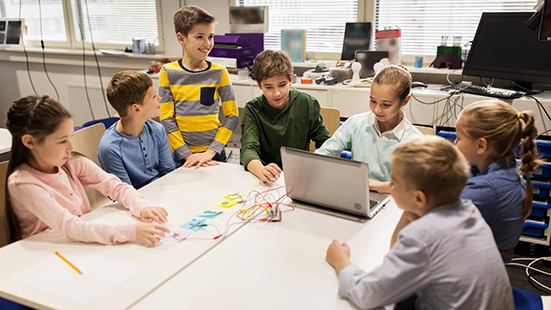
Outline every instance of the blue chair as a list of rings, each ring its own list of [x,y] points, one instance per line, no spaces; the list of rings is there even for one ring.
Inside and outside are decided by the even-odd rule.
[[[514,302],[516,310],[543,310],[542,298],[539,294],[532,292],[513,287],[512,287]]]
[[[22,305],[6,299],[0,298],[0,309],[7,310],[31,310],[34,308],[30,308],[26,306]]]
[[[102,123],[104,124],[106,129],[107,129],[120,119],[119,117],[109,117],[111,118],[107,118],[95,120],[84,123],[82,127],[84,128],[101,122]]]

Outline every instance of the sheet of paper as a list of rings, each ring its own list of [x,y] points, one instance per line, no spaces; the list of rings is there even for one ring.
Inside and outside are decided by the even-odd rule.
[[[180,228],[186,229],[191,231],[195,232],[201,229],[206,219],[192,219],[192,220],[180,226]]]
[[[217,205],[217,206],[225,208],[229,208],[235,205],[241,201],[238,200],[225,199],[215,204]]]
[[[223,211],[221,211],[214,209],[206,209],[201,212],[203,213],[196,215],[199,217],[209,218],[213,218],[223,213]]]
[[[240,200],[244,198],[245,198],[245,194],[238,191],[232,191],[223,195],[223,197],[228,199],[235,200]]]
[[[180,228],[173,228],[165,236],[161,238],[161,241],[165,241],[169,240],[177,242],[180,242],[187,238],[188,236],[192,234],[192,232],[191,231]]]
[[[142,267],[138,265],[103,256],[91,254],[65,253],[61,254],[83,272],[82,275],[77,272],[69,265],[59,257],[58,258],[53,251],[50,257],[18,273],[11,276],[10,278],[23,284],[34,287],[60,297],[84,304],[91,301],[137,273]]]

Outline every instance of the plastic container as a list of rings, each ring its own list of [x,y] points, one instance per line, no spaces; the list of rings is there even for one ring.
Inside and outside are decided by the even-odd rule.
[[[439,131],[435,134],[442,137],[443,137],[452,142],[454,142],[456,140],[457,136],[455,132],[441,131]]]
[[[546,216],[551,205],[548,201],[542,202],[533,201],[532,204],[532,210],[530,216],[531,217],[542,218]]]
[[[537,197],[542,198],[549,197],[549,193],[551,188],[551,184],[547,183],[537,182],[539,181],[534,181],[532,182],[533,192],[533,197]]]
[[[350,159],[352,159],[352,155],[350,151],[342,151],[340,155],[341,158]]]
[[[544,237],[545,229],[547,229],[549,225],[549,223],[548,222],[542,223],[535,222],[527,220],[524,224],[524,227],[521,234],[534,237]]]

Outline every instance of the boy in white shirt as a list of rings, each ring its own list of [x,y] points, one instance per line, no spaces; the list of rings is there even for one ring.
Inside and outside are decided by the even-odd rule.
[[[329,264],[334,267],[339,279],[339,296],[350,300],[360,308],[375,308],[399,302],[415,294],[414,309],[515,309],[509,280],[491,231],[478,210],[469,200],[459,200],[460,195],[469,175],[469,170],[465,158],[450,142],[435,136],[417,137],[397,146],[391,156],[391,193],[396,203],[404,212],[397,226],[392,239],[392,247],[380,267],[368,274],[350,263],[350,250],[347,244],[334,240],[328,249],[326,258]]]

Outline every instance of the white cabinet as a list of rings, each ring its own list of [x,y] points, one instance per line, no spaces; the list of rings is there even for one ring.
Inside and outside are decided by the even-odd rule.
[[[235,95],[235,97],[238,108],[243,108],[247,102],[251,100],[253,97],[252,87],[248,85],[235,85],[234,83],[233,87]]]
[[[407,105],[403,107],[403,111],[406,117],[410,122],[414,124],[425,125],[433,125],[434,115],[434,109],[437,104],[433,103],[438,99],[433,96],[421,95],[415,95],[415,99],[413,95]],[[438,122],[437,120],[437,124],[440,125]]]
[[[317,99],[321,107],[328,107],[327,92],[326,90],[318,90],[306,89],[298,88],[297,86],[297,89],[305,93],[307,93],[311,95]]]
[[[337,90],[336,89],[332,91],[332,107],[340,109],[340,117],[350,117],[353,115],[369,111],[369,101],[370,99],[368,91],[363,91]]]

